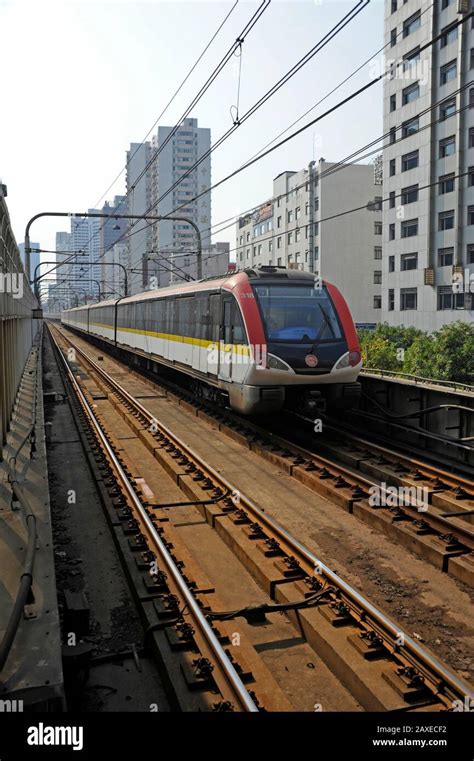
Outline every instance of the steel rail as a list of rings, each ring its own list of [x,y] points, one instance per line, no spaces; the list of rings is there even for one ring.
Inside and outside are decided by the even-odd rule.
[[[240,677],[202,611],[196,599],[187,585],[166,546],[157,532],[155,527],[130,483],[126,474],[107,439],[90,406],[55,339],[52,337],[54,342],[59,349],[59,353],[71,383],[95,430],[106,452],[126,489],[127,493],[151,535],[174,581],[187,604],[206,641],[224,673],[226,678],[237,697],[243,709],[248,712],[258,712],[258,708],[247,690]],[[76,350],[90,362],[86,355],[75,345]]]
[[[400,656],[409,659],[416,668],[429,668],[428,677],[435,686],[436,694],[443,694],[441,684],[437,687],[433,675],[445,685],[449,686],[458,697],[474,699],[474,691],[432,654],[422,647],[360,593],[337,575],[312,552],[275,520],[269,516],[248,497],[243,495],[238,489],[240,496],[240,503],[244,505],[281,540],[309,564],[314,575],[316,569],[344,594],[353,604],[371,617],[391,638],[396,640],[403,634],[404,649]],[[214,480],[226,489],[236,492],[236,487],[210,465],[203,460],[199,454],[186,444],[148,410],[70,339],[61,333],[94,370],[102,378],[149,422],[156,425],[165,436],[197,463]],[[395,647],[391,641],[391,648]]]

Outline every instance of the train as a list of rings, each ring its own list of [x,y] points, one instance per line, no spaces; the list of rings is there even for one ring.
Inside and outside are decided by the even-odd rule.
[[[360,395],[361,350],[353,320],[345,298],[334,285],[308,272],[284,267],[260,266],[198,281],[176,283],[163,288],[65,310],[61,315],[61,322],[69,328],[132,355],[136,365],[143,362],[146,369],[159,373],[169,369],[179,372],[195,395],[227,406],[244,415],[269,415],[287,407],[307,411],[347,409],[357,405]]]

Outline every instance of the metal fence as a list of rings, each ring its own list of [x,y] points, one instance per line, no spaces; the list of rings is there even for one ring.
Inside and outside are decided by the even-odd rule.
[[[38,305],[24,271],[19,252],[12,230],[8,210],[4,197],[0,193],[0,461],[2,456],[2,449],[5,443],[17,392],[21,376],[36,333],[40,326],[40,320],[33,319],[33,311]]]

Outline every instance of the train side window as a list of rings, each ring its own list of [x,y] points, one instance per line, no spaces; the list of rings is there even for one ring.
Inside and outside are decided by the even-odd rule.
[[[225,296],[223,303],[223,321],[224,333],[223,337],[224,343],[228,344],[232,344],[232,308],[233,304],[231,299]]]
[[[243,321],[238,305],[234,300],[233,305],[232,313],[233,333],[233,344],[246,344],[247,342]]]

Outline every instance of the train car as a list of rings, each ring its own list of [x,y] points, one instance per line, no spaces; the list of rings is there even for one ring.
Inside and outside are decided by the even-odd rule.
[[[317,410],[353,407],[360,395],[360,384],[356,381],[361,368],[361,353],[355,328],[347,303],[335,286],[303,271],[271,266],[261,266],[217,278],[183,283],[126,297],[68,310],[63,313],[62,321],[65,325],[156,363],[185,374],[196,394],[219,401],[246,415],[265,414],[279,411],[284,405]]]

